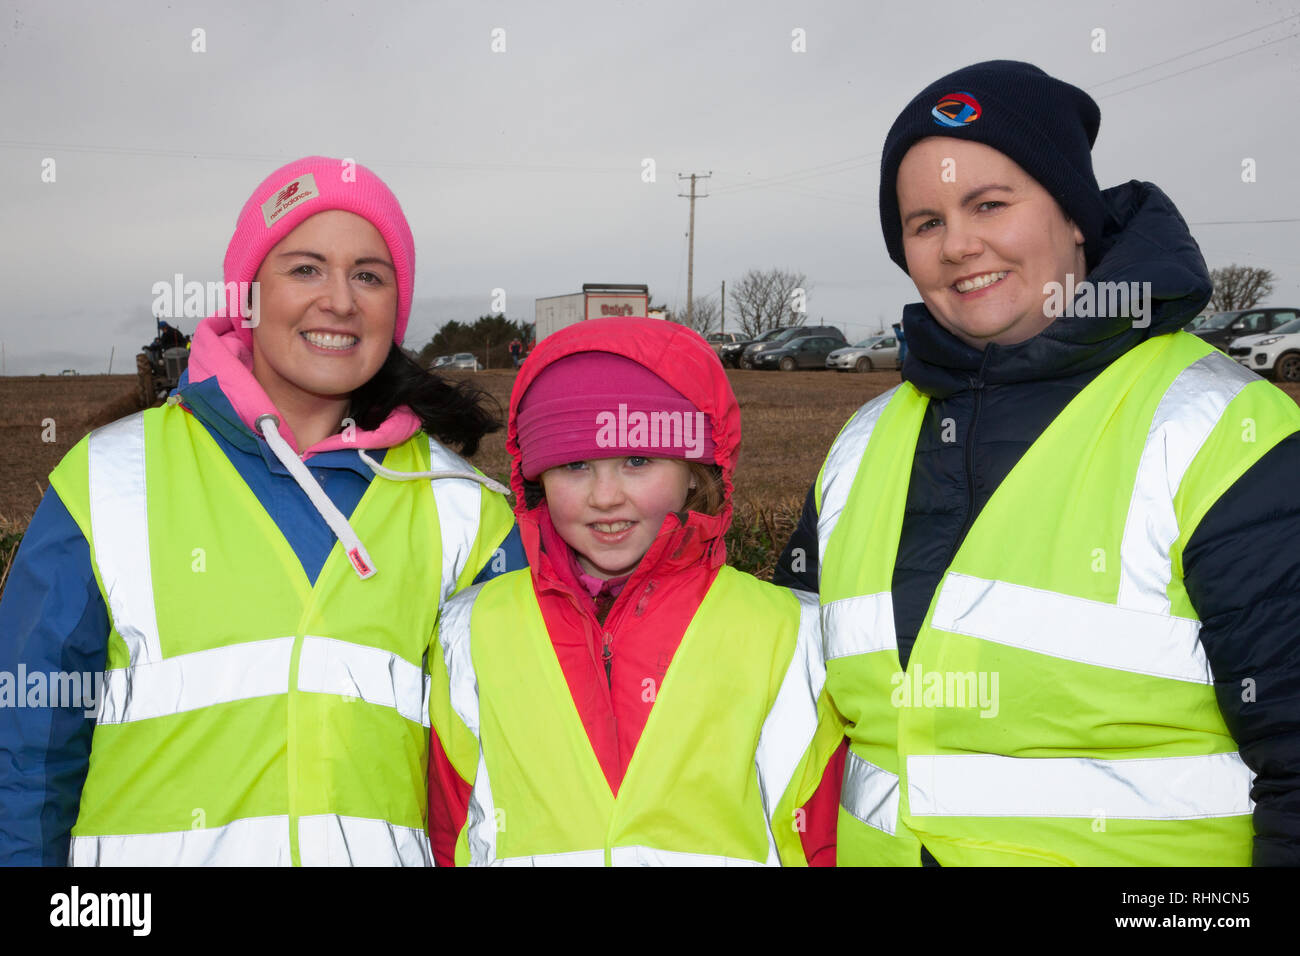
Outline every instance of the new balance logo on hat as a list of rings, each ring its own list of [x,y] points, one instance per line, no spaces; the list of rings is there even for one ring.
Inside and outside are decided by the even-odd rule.
[[[267,227],[269,228],[291,209],[305,201],[319,197],[320,193],[317,188],[313,174],[307,173],[289,183],[264,202],[261,207]]]

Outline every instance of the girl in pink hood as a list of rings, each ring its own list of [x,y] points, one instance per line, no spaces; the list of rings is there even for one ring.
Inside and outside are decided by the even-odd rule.
[[[545,338],[523,366],[513,389],[507,438],[517,518],[530,567],[465,590],[443,609],[431,710],[434,734],[430,814],[435,856],[439,864],[804,864],[812,857],[833,855],[834,786],[827,814],[807,809],[837,742],[833,726],[818,721],[824,672],[815,604],[726,566],[724,535],[732,514],[732,480],[740,438],[739,408],[719,360],[698,333],[657,319],[622,318],[585,321]]]
[[[398,201],[377,176],[352,162],[312,156],[286,165],[263,181],[244,205],[225,258],[225,306],[198,326],[186,375],[168,403],[94,431],[61,461],[18,555],[0,611],[0,659],[9,670],[85,673],[78,700],[0,714],[0,862],[155,865],[427,865],[428,656],[440,605],[482,573],[509,568],[513,519],[501,489],[442,444],[470,453],[495,423],[471,388],[448,385],[419,367],[401,349],[413,295],[414,243]]]

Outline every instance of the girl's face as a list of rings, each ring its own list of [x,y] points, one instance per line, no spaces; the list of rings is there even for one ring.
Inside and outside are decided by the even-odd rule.
[[[395,272],[386,244],[377,229],[363,217],[341,210],[329,210],[304,220],[268,253],[258,272],[260,307],[257,323],[253,328],[253,374],[278,407],[290,407],[312,397],[334,400],[344,397],[373,377],[388,356],[395,329],[398,298]]]
[[[551,520],[561,537],[577,554],[578,562],[586,573],[601,579],[618,578],[631,572],[649,549],[669,512],[681,511],[694,483],[687,465],[682,460],[631,456],[575,462],[549,469],[540,475]]]
[[[1007,346],[1034,337],[1056,318],[1045,306],[1050,294],[1046,283],[1066,283],[1067,272],[1079,283],[1085,274],[1084,237],[1049,193],[1020,166],[1004,154],[984,144],[932,136],[915,143],[900,163],[897,185],[905,256],[909,274],[935,321],[968,344],[981,349],[991,342]]]

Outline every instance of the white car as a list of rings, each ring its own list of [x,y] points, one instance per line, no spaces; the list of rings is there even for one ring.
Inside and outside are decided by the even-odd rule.
[[[1269,376],[1283,382],[1300,382],[1300,317],[1275,328],[1270,332],[1245,336],[1234,339],[1227,350],[1230,357],[1244,366],[1262,375]]]

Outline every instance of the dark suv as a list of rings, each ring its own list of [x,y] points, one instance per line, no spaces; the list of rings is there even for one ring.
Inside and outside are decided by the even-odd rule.
[[[723,365],[738,368],[742,367],[740,363],[742,355],[751,344],[769,342],[777,335],[786,330],[787,327],[779,327],[767,331],[752,339],[747,339],[737,342],[723,344],[718,350],[719,357]]]
[[[781,347],[793,339],[811,336],[829,336],[837,338],[842,346],[847,344],[841,331],[836,326],[793,326],[784,328],[768,334],[745,347],[739,358],[739,367],[750,369],[759,367],[755,357],[762,351]]]
[[[756,351],[750,358],[755,368],[760,369],[778,368],[783,371],[792,371],[798,369],[825,369],[827,357],[834,351],[846,347],[847,343],[842,334],[830,327],[820,327],[833,329],[831,333],[819,332],[815,328],[811,334],[798,334],[790,337],[783,342],[775,342]]]
[[[1239,337],[1270,332],[1278,326],[1295,318],[1296,309],[1280,308],[1257,308],[1245,310],[1216,313],[1197,320],[1186,330],[1225,352],[1230,342]]]

